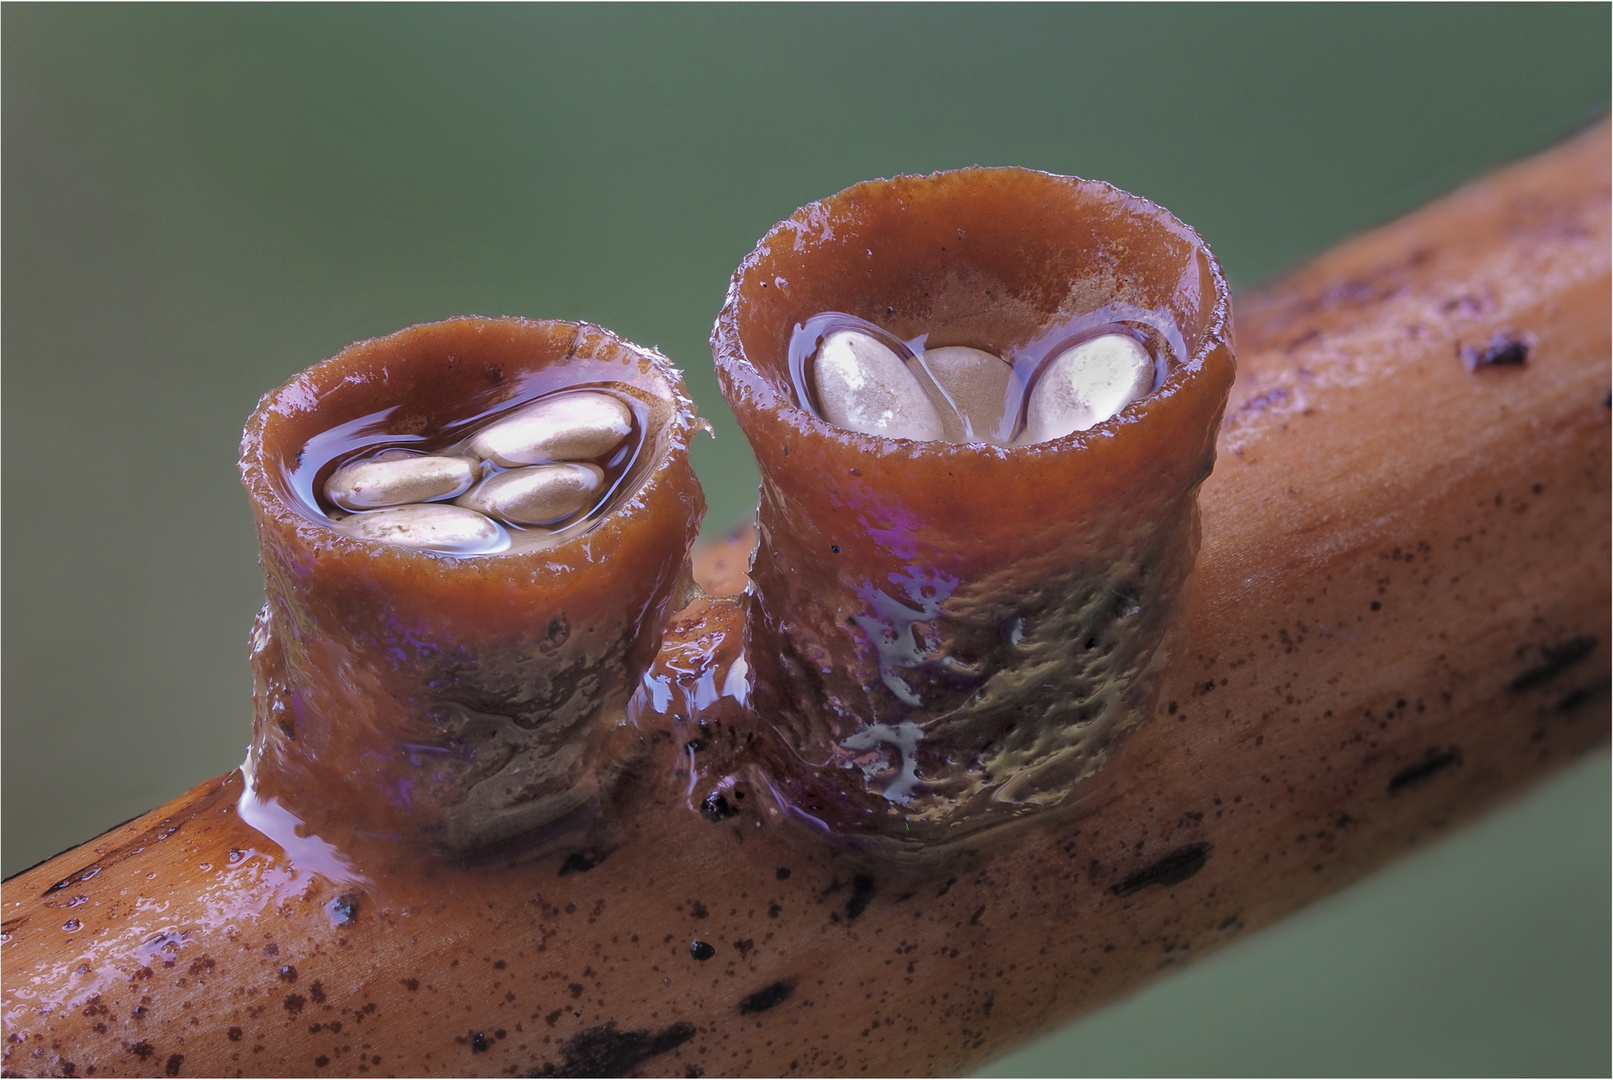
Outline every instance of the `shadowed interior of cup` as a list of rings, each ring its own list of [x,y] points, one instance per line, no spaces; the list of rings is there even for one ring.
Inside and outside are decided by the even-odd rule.
[[[660,365],[606,332],[572,322],[465,318],[417,327],[356,344],[307,371],[265,399],[249,427],[244,457],[249,466],[246,480],[255,497],[269,496],[276,518],[287,512],[317,527],[331,524],[321,511],[319,490],[339,461],[334,458],[316,471],[304,467],[304,450],[326,433],[368,419],[373,439],[397,438],[425,451],[440,450],[512,404],[565,390],[604,387],[629,398],[642,442],[612,494],[595,514],[596,527],[631,498],[679,441],[687,443],[689,425],[672,423],[680,411],[691,411]]]
[[[904,340],[928,334],[926,346],[966,345],[1005,355],[1079,316],[1115,303],[1161,313],[1180,330],[1181,354],[1160,390],[1167,393],[1227,331],[1227,290],[1218,267],[1196,233],[1156,205],[1101,183],[1021,169],[970,168],[942,174],[863,183],[804,208],[772,230],[738,270],[725,312],[750,372],[718,348],[718,361],[764,404],[802,406],[789,369],[789,343],[795,327],[813,315],[833,310],[868,320]]]

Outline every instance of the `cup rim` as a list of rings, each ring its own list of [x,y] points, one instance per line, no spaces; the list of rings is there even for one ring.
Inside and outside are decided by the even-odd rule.
[[[604,327],[584,321],[466,315],[411,325],[391,333],[354,342],[264,394],[246,423],[241,439],[238,466],[261,529],[270,522],[308,547],[326,550],[337,556],[366,555],[401,566],[451,567],[468,563],[534,568],[602,534],[631,528],[631,519],[654,506],[659,487],[677,483],[678,460],[686,461],[694,432],[705,424],[686,390],[681,371],[657,349],[636,345]],[[552,546],[463,555],[400,547],[353,536],[303,510],[274,475],[280,464],[274,444],[284,425],[319,408],[322,396],[346,383],[365,378],[387,351],[425,339],[489,327],[546,335],[570,330],[570,345],[564,353],[533,365],[532,371],[570,358],[580,346],[591,346],[593,357],[637,363],[639,374],[657,378],[669,413],[661,433],[658,457],[647,465],[638,484],[587,529]]]
[[[904,174],[863,181],[805,205],[767,231],[735,269],[709,341],[724,395],[742,425],[765,417],[807,438],[837,440],[862,453],[879,457],[942,458],[988,455],[1009,461],[1030,462],[1047,453],[1061,453],[1113,433],[1139,418],[1151,402],[1180,394],[1196,381],[1210,355],[1233,344],[1231,291],[1218,259],[1199,233],[1162,206],[1103,181],[1018,166],[975,166],[920,174]],[[867,192],[900,185],[923,191],[960,178],[979,176],[1018,178],[1067,186],[1075,192],[1121,205],[1182,240],[1205,261],[1213,292],[1193,354],[1173,365],[1160,387],[1092,428],[1044,442],[1010,446],[984,442],[919,441],[851,431],[837,427],[801,405],[747,354],[741,330],[744,286],[783,233],[798,233],[805,228],[820,227]]]

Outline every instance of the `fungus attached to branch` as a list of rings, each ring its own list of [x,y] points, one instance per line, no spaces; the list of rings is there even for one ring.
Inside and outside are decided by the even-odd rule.
[[[791,621],[857,598],[859,618],[881,613],[859,590],[879,554],[864,530],[837,527],[827,477],[918,500],[939,496],[927,474],[874,488],[888,447],[848,463],[833,434],[759,442],[765,487],[753,594],[734,596],[751,533],[694,553],[695,590],[684,561],[701,501],[672,438],[629,501],[557,546],[457,558],[356,539],[295,510],[284,492],[288,424],[364,393],[342,420],[368,417],[377,388],[319,384],[247,444],[281,492],[258,499],[271,608],[255,636],[259,692],[251,799],[238,771],[7,881],[3,892],[4,1069],[15,1074],[497,1074],[957,1073],[1352,881],[1605,740],[1609,657],[1608,128],[1604,125],[1341,247],[1237,306],[1239,371],[1214,473],[1201,486],[1202,538],[1172,660],[1133,707],[1148,713],[1076,789],[1076,799],[930,859],[885,858],[905,804],[886,798],[902,739],[918,747],[927,703],[988,672],[946,640],[943,590],[897,571],[914,663],[891,672],[921,703],[907,706],[876,663],[848,690]],[[413,351],[459,394],[478,381],[606,358],[668,424],[693,424],[660,361],[593,328],[469,319],[355,347],[342,364]],[[834,776],[875,821],[816,831],[787,823],[809,776]],[[1533,334],[1526,362],[1464,371],[1452,355],[1499,335]],[[888,757],[885,771],[790,762],[781,749],[831,746]],[[390,413],[388,439],[432,431],[434,420]],[[757,391],[734,379],[736,409],[761,431]],[[1169,461],[1190,491],[1209,445]],[[992,625],[1000,651],[1039,629]],[[489,701],[537,703],[495,723]],[[907,451],[917,471],[962,457]],[[603,567],[617,584],[577,604]],[[589,752],[561,762],[542,749],[585,745]],[[959,489],[986,505],[1001,494],[990,485]],[[1036,578],[1009,559],[1008,590]],[[383,363],[402,400],[412,377]],[[1177,399],[1156,393],[1115,417]],[[933,507],[944,524],[976,509]],[[433,622],[420,594],[452,614]],[[869,518],[893,537],[903,522]]]
[[[744,613],[751,707],[765,720],[742,758],[712,768],[748,768],[790,814],[834,836],[918,852],[1065,804],[1151,709],[1198,541],[1197,487],[1213,466],[1214,438],[1233,376],[1229,297],[1217,263],[1195,233],[1159,207],[1103,184],[1017,169],[973,169],[865,183],[802,209],[768,233],[736,273],[712,340],[720,379],[762,470],[757,546]],[[832,350],[835,415],[862,415],[843,401],[857,394],[917,411],[929,385],[946,416],[966,394],[955,353],[998,366],[996,416],[975,409],[981,428],[1003,438],[967,437],[974,425],[902,418],[852,430],[816,415]],[[1144,357],[1144,395],[1107,393],[1102,417],[1041,418],[1042,400],[1086,402],[1096,384],[1137,382],[1135,372],[1111,379],[1104,360]]]

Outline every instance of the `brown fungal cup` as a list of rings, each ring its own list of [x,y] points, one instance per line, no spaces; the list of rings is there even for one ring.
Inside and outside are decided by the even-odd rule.
[[[666,618],[689,588],[687,553],[705,506],[686,454],[697,420],[678,373],[663,357],[586,323],[461,317],[354,344],[266,396],[246,426],[240,463],[258,527],[268,600],[253,629],[255,728],[249,761],[257,799],[276,799],[311,830],[339,846],[368,837],[396,838],[454,851],[473,850],[586,817],[613,771],[605,736],[620,720],[637,678],[657,652]],[[594,518],[544,546],[460,557],[393,546],[347,535],[310,503],[308,448],[316,437],[369,416],[371,437],[406,439],[453,431],[470,416],[496,413],[503,402],[582,386],[608,386],[638,416],[637,449]]]
[[[1105,184],[1019,169],[975,169],[864,183],[804,208],[769,232],[737,270],[712,340],[722,387],[758,457],[762,478],[746,635],[762,738],[754,752],[768,787],[796,814],[842,836],[882,836],[913,846],[944,842],[1061,802],[1101,766],[1118,736],[1145,718],[1198,543],[1197,488],[1213,466],[1215,437],[1234,372],[1228,290],[1217,263],[1198,235],[1161,208]],[[913,441],[854,433],[831,426],[800,400],[788,355],[793,328],[824,311],[856,315],[905,340],[928,334],[928,346],[969,345],[1007,356],[1107,305],[1151,312],[1178,331],[1179,351],[1155,391],[1088,431],[1025,446]]]

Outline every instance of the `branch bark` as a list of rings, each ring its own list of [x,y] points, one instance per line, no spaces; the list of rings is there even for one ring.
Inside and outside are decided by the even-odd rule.
[[[1238,305],[1240,374],[1202,505],[1204,534],[1182,648],[1164,683],[1159,714],[1118,748],[1093,792],[1064,818],[1015,831],[994,851],[933,875],[875,867],[742,811],[715,822],[689,810],[671,783],[682,749],[654,730],[621,834],[612,842],[525,864],[451,867],[404,858],[333,880],[303,871],[235,815],[239,774],[210,781],[173,803],[8,881],[4,889],[4,1069],[15,1074],[432,1073],[956,1073],[1290,912],[1475,815],[1607,737],[1609,569],[1609,138],[1606,124],[1349,243]],[[735,603],[699,600],[674,621],[661,662],[735,622]],[[708,589],[732,585],[738,541],[701,559]]]

